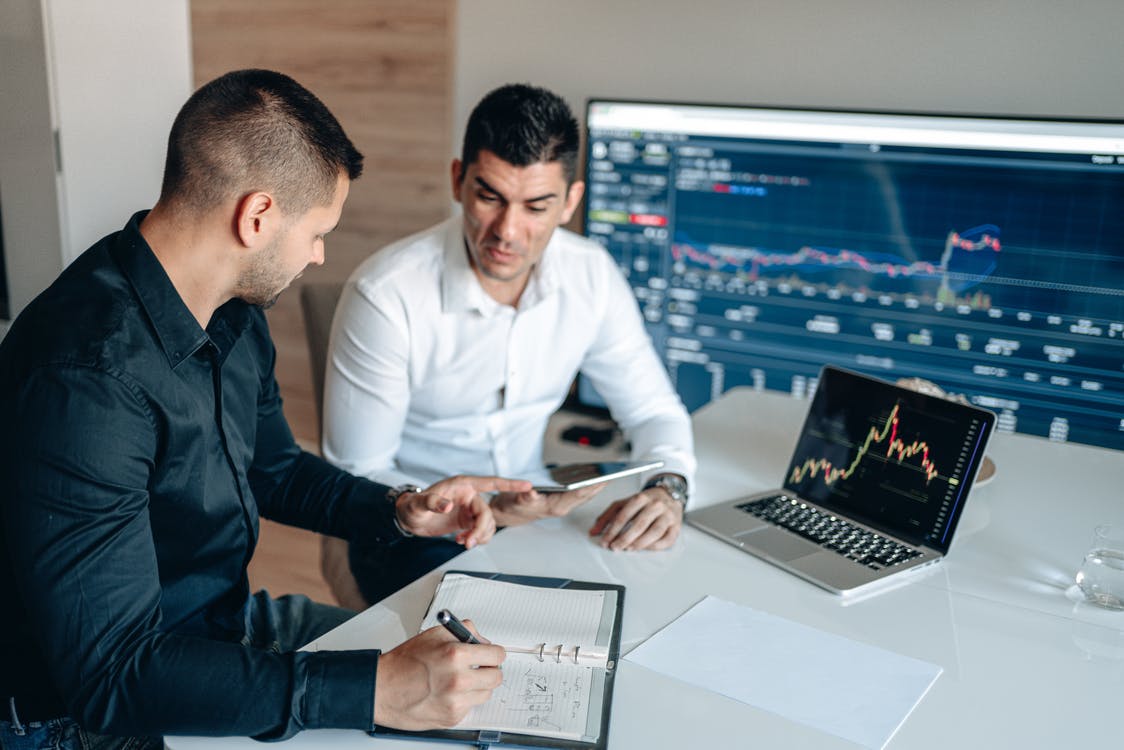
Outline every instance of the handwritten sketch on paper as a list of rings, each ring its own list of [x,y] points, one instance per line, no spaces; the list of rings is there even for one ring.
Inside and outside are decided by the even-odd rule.
[[[585,733],[588,716],[592,668],[569,664],[539,663],[535,660],[521,657],[511,657],[503,666],[503,685],[495,691],[489,702],[472,710],[457,727],[523,732],[575,739],[581,738]]]

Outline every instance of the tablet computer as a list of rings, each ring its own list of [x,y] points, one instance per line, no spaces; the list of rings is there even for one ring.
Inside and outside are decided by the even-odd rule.
[[[658,468],[665,464],[661,459],[652,461],[630,462],[621,461],[589,462],[547,465],[541,475],[530,478],[534,485],[533,489],[541,493],[565,492]]]

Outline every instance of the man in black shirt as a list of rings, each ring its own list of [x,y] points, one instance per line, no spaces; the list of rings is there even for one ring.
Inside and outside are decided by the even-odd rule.
[[[282,413],[274,369],[275,353],[262,311],[309,263],[323,263],[324,236],[337,225],[350,184],[361,172],[362,158],[324,105],[292,79],[274,72],[232,72],[204,86],[189,99],[173,124],[161,195],[157,205],[90,248],[18,317],[0,348],[0,472],[6,487],[0,510],[0,747],[111,747],[158,747],[161,734],[250,735],[272,740],[314,726],[371,729],[376,724],[412,729],[451,726],[499,685],[502,648],[460,643],[441,629],[427,631],[389,651],[297,653],[293,650],[352,614],[298,597],[250,596],[245,569],[257,541],[259,516],[345,538],[365,537],[388,545],[408,535],[454,535],[467,548],[488,540],[496,526],[480,491],[529,489],[525,482],[457,476],[421,490],[391,489],[341,472],[296,446]]]

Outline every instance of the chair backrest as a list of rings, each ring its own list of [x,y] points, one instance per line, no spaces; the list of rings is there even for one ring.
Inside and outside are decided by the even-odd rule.
[[[309,352],[314,398],[318,423],[322,423],[323,413],[322,406],[325,374],[330,333],[335,310],[344,286],[343,282],[316,282],[303,284],[300,288],[300,301]]]

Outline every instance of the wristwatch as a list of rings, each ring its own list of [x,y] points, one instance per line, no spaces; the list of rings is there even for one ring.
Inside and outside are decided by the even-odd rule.
[[[687,483],[684,477],[677,474],[666,473],[657,475],[646,482],[643,489],[659,487],[665,490],[676,502],[680,503],[685,513],[689,496]]]
[[[401,535],[408,538],[415,536],[403,528],[397,516],[396,505],[398,499],[401,495],[411,493],[418,493],[423,492],[421,488],[412,484],[401,484],[389,490],[386,495],[387,500],[395,507],[392,517],[395,526]]]

